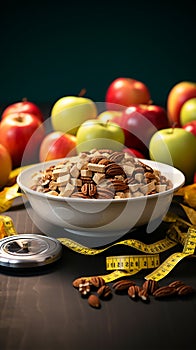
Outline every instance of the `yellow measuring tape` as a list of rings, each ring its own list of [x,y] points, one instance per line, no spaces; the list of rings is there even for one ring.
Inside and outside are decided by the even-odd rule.
[[[30,166],[22,166],[24,167],[17,168],[11,171],[11,173],[10,173],[7,185],[4,187],[2,191],[0,191],[0,213],[2,213],[10,209],[12,205],[15,198],[22,196],[22,193],[18,192],[19,191],[19,187],[17,183],[16,184],[16,179],[20,172]]]
[[[4,215],[0,215],[0,238],[8,237],[9,236],[16,235],[17,233],[14,225],[12,219],[8,216]]]
[[[19,188],[20,187],[16,184],[10,187],[5,187],[3,191],[0,192],[0,213],[7,211],[12,206],[13,202],[14,199],[22,195],[22,194],[18,192]]]
[[[195,249],[196,245],[196,228],[192,227],[189,227],[183,250],[182,252],[178,252],[173,254],[169,257],[154,271],[150,274],[145,277],[148,281],[148,279],[152,279],[157,281],[165,277],[177,264],[179,262],[184,258],[194,254]]]
[[[125,245],[136,249],[146,254],[141,255],[115,256],[106,257],[106,270],[114,270],[113,272],[106,275],[102,275],[106,282],[110,282],[118,278],[133,275],[143,269],[148,269],[152,268],[153,272],[145,277],[147,279],[153,279],[157,281],[165,277],[177,264],[181,260],[186,257],[194,254],[196,243],[196,228],[180,218],[177,224],[177,217],[172,217],[172,219],[168,217],[165,219],[173,223],[167,233],[165,238],[149,245],[134,239],[130,239],[117,242],[101,249],[95,249],[86,247],[66,238],[59,238],[60,242],[70,249],[78,253],[86,255],[93,255],[101,253],[116,245]],[[184,246],[183,251],[184,252],[172,254],[164,263],[160,264],[160,260],[159,253],[163,252],[180,243]],[[183,232],[179,229],[182,227],[182,229],[188,228],[188,232]]]
[[[121,245],[125,245],[140,251],[145,254],[138,255],[134,255],[112,256],[106,257],[106,270],[109,271],[113,270],[111,273],[102,275],[106,282],[111,282],[121,277],[133,275],[144,269],[153,269],[153,272],[145,277],[147,279],[153,279],[157,281],[165,277],[177,264],[180,261],[184,258],[194,254],[196,243],[196,228],[185,221],[177,218],[172,218],[172,224],[169,229],[165,238],[156,242],[151,244],[147,244],[135,239],[130,239],[119,241],[101,249],[89,248],[71,240],[66,238],[59,238],[58,240],[64,245],[75,252],[86,255],[95,255],[103,252],[114,246]],[[17,234],[17,233],[12,220],[9,216],[0,215],[0,238]],[[160,265],[160,258],[159,254],[175,246],[179,243],[183,245],[183,251],[175,253],[170,256]],[[181,229],[187,229],[188,226],[188,231],[184,233]]]

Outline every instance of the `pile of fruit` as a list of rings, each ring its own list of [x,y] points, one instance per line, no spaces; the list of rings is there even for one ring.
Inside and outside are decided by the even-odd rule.
[[[25,100],[14,103],[6,107],[1,117],[0,126],[0,188],[6,185],[11,170],[23,165],[71,156],[93,149],[111,149],[115,151],[125,151],[139,158],[150,159],[172,165],[185,173],[186,183],[196,183],[196,83],[183,81],[170,88],[165,107],[153,104],[149,89],[144,83],[130,78],[117,78],[108,86],[104,103],[97,103],[83,95],[62,97],[55,101],[51,109],[51,116],[45,119],[40,108],[32,102]],[[52,129],[48,133],[44,122],[50,119]]]

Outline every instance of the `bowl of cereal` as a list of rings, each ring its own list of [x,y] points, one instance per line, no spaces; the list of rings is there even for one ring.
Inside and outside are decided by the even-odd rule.
[[[116,152],[109,150],[93,150],[89,152],[83,152],[76,156],[44,162],[32,165],[21,172],[17,179],[18,184],[30,203],[30,214],[34,222],[43,232],[56,238],[65,237],[94,246],[102,245],[114,241],[133,229],[145,225],[147,232],[153,232],[160,224],[167,212],[171,203],[174,192],[184,184],[185,178],[182,172],[171,166],[154,161],[135,158],[125,152]]]

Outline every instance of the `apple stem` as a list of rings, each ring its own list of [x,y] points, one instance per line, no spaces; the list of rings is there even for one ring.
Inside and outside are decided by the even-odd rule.
[[[78,94],[79,97],[83,97],[86,93],[87,92],[85,88],[82,88]]]
[[[23,97],[22,100],[22,102],[25,102],[29,100],[25,97]]]
[[[15,119],[17,122],[23,122],[24,119],[22,115],[19,114]]]
[[[174,132],[175,127],[177,126],[177,122],[174,122],[171,126],[171,134],[175,133]]]
[[[107,127],[110,122],[108,118],[107,120],[100,123],[100,125],[104,126],[102,127]]]

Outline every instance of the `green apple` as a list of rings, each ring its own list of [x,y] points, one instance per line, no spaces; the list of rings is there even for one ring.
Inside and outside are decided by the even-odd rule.
[[[76,135],[76,147],[78,153],[85,151],[89,151],[94,148],[99,149],[111,149],[115,151],[121,151],[124,147],[124,139],[125,141],[124,133],[120,126],[115,123],[111,122],[102,122],[97,119],[91,119],[86,121],[80,126]]]
[[[186,124],[195,120],[196,120],[196,98],[192,98],[188,100],[183,104],[183,105],[180,112],[180,121],[182,126]]]
[[[157,131],[152,137],[150,141],[149,148],[149,153],[152,160],[160,162],[171,165],[178,169],[184,173],[186,179],[186,183],[192,183],[196,169],[196,137],[191,133],[187,131],[182,128],[168,128]]]
[[[54,131],[61,131],[65,133],[69,133],[75,135],[76,135],[78,129],[81,124],[86,120],[96,118],[97,114],[97,108],[95,103],[90,99],[82,97],[76,96],[65,96],[56,101],[52,108],[51,115],[51,121]]]

